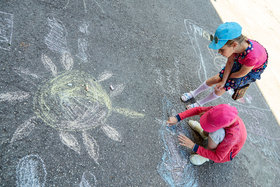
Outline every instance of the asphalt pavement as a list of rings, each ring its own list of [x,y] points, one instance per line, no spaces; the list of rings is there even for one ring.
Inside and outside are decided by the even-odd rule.
[[[195,88],[209,77],[218,73],[225,63],[225,59],[207,47],[209,43],[209,36],[222,21],[210,1],[201,0],[193,1],[172,1],[162,0],[138,1],[64,0],[60,1],[44,0],[28,0],[24,1],[0,1],[0,155],[0,186],[81,186],[85,187],[94,186],[277,186],[280,182],[280,149],[279,126],[270,108],[256,84],[251,85],[243,99],[236,101],[231,99],[231,93],[226,93],[223,97],[208,104],[207,106],[226,103],[236,107],[247,128],[248,137],[243,149],[233,161],[221,164],[210,161],[201,166],[194,166],[188,161],[191,151],[179,146],[176,136],[181,132],[202,145],[206,144],[187,126],[186,119],[172,128],[166,128],[165,119],[184,110],[186,104],[179,100],[181,94]],[[208,94],[210,90],[198,96],[198,99]]]

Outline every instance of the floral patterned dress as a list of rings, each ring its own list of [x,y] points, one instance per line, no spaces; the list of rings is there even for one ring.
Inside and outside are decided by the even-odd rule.
[[[231,78],[227,80],[225,85],[224,88],[227,91],[231,89],[236,89],[245,85],[256,81],[256,79],[260,79],[261,77],[261,75],[267,66],[267,64],[268,60],[266,58],[266,60],[263,64],[263,65],[256,69],[252,69],[248,74],[243,77],[237,78]],[[248,39],[249,45],[248,47],[243,53],[235,55],[234,64],[231,70],[231,74],[232,73],[239,71],[241,69],[242,65],[243,64],[239,63],[239,60],[246,58],[247,54],[248,54],[254,50],[253,45],[253,43],[249,40]],[[220,78],[222,79],[224,72],[225,66],[219,73]]]

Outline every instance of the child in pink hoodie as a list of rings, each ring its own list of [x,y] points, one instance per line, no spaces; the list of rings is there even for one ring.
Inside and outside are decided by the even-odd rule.
[[[226,104],[219,104],[221,105],[206,107],[197,107],[190,109],[171,117],[167,120],[167,124],[174,125],[181,120],[195,115],[201,115],[200,124],[193,121],[189,122],[189,126],[200,133],[202,137],[208,137],[208,147],[207,149],[203,147],[196,144],[184,135],[179,135],[178,137],[181,145],[192,149],[192,150],[198,154],[193,154],[190,158],[191,163],[195,165],[200,165],[210,160],[219,163],[230,161],[236,156],[243,146],[246,140],[247,136],[246,128],[243,122],[239,116],[236,108]]]

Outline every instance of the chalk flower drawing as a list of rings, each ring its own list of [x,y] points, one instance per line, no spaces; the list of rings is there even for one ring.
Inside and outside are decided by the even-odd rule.
[[[45,41],[46,45],[53,51],[60,52],[62,56],[60,61],[66,72],[58,72],[57,67],[47,55],[41,54],[41,60],[46,69],[51,73],[54,78],[50,79],[40,86],[33,99],[33,105],[35,116],[31,117],[17,128],[10,142],[14,142],[28,136],[35,126],[38,118],[44,121],[46,125],[49,125],[58,131],[62,143],[79,154],[81,153],[81,146],[78,140],[75,136],[76,132],[81,132],[83,144],[89,155],[98,164],[99,152],[99,147],[94,137],[90,134],[90,130],[98,127],[102,129],[106,136],[115,141],[121,142],[122,138],[120,134],[117,130],[106,123],[107,118],[114,112],[133,118],[141,118],[145,115],[125,108],[113,107],[110,99],[122,93],[124,86],[123,84],[116,85],[114,90],[109,96],[99,83],[108,79],[113,75],[110,71],[105,71],[96,79],[90,75],[82,71],[72,70],[74,64],[74,60],[69,52],[67,45],[65,28],[59,22],[54,19],[48,19],[51,30]],[[9,100],[7,101],[21,100],[30,96],[24,92],[14,92],[0,95],[1,100]]]

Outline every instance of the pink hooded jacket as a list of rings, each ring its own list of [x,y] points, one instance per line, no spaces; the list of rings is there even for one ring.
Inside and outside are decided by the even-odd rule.
[[[226,104],[221,104],[221,105],[206,107],[196,107],[185,111],[180,113],[176,116],[179,121],[188,117],[205,113],[201,117],[200,122],[203,129],[207,132],[213,132],[221,128],[225,128],[225,137],[221,143],[217,147],[214,151],[206,149],[203,147],[196,144],[192,150],[200,155],[214,161],[214,162],[221,163],[226,162],[232,160],[236,156],[243,146],[246,140],[247,136],[246,128],[242,120],[237,114],[238,113],[236,108]],[[236,119],[232,125],[229,123]],[[228,127],[226,126],[231,125]]]

